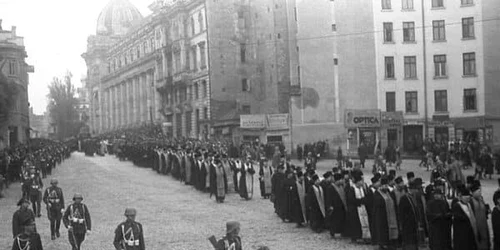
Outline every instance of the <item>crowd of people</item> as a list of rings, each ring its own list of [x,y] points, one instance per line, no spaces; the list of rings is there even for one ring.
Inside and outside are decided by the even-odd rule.
[[[332,238],[349,238],[353,244],[370,244],[382,249],[418,249],[423,246],[432,249],[480,250],[500,247],[500,189],[493,196],[494,209],[490,207],[481,194],[481,173],[465,177],[461,170],[469,166],[486,169],[493,166],[491,149],[469,142],[466,146],[450,144],[445,150],[426,145],[425,149],[434,155],[426,159],[430,172],[429,184],[425,186],[422,177],[416,177],[414,172],[408,172],[405,177],[396,175],[402,162],[398,147],[375,153],[373,176],[368,184],[362,170],[365,164],[355,164],[343,155],[330,170],[321,175],[316,171],[317,151],[308,151],[300,164],[292,165],[285,149],[279,145],[266,145],[256,142],[237,146],[225,141],[166,138],[158,127],[148,126],[140,129],[119,131],[80,141],[80,148],[87,156],[113,154],[121,160],[131,161],[139,167],[150,168],[162,175],[170,175],[176,180],[200,192],[206,193],[218,203],[223,203],[227,195],[237,193],[244,202],[255,199],[257,191],[262,199],[269,199],[278,218],[284,223],[294,223],[298,227],[309,228],[316,233],[328,232]],[[91,229],[90,215],[86,206],[81,203],[83,197],[79,194],[73,195],[73,203],[65,209],[62,192],[57,186],[57,180],[53,180],[41,200],[55,208],[54,213],[48,217],[57,219],[51,225],[52,239],[58,238],[61,218],[66,227],[71,229],[68,237],[73,249],[78,249]],[[141,225],[135,221],[136,209],[127,209],[124,214],[128,219],[116,228],[114,244],[117,249],[145,249]],[[218,240],[211,236],[210,241],[216,250],[242,249],[239,222],[227,222],[227,235]],[[25,214],[32,218],[39,216],[40,205],[34,205],[40,198],[32,198],[29,189],[23,189],[23,199],[19,202],[21,214]],[[42,160],[48,152],[68,152],[64,150],[46,150],[45,153],[33,153],[22,162],[27,166],[35,166],[34,176],[41,172]],[[34,234],[29,222],[24,230],[12,230],[15,237],[21,233]],[[490,237],[488,222],[490,216],[493,228],[493,245]],[[55,165],[65,157],[55,155]],[[29,210],[30,199],[34,210]],[[39,182],[31,181],[27,186]],[[342,156],[340,147],[337,154]],[[40,181],[44,174],[39,174]],[[16,241],[23,242],[21,237]],[[473,153],[479,147],[477,154]]]

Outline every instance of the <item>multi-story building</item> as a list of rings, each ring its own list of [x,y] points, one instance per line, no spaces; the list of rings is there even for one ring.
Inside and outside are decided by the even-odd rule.
[[[0,73],[8,80],[8,84],[12,84],[16,87],[8,89],[16,89],[13,92],[14,98],[12,107],[6,116],[0,118],[0,150],[4,147],[12,146],[17,144],[26,142],[30,135],[28,91],[29,77],[28,73],[34,72],[34,67],[27,64],[25,60],[27,56],[24,44],[24,38],[17,35],[15,26],[10,30],[2,30],[2,20],[0,20]]]
[[[291,50],[292,78],[292,100],[293,140],[294,144],[312,143],[321,140],[328,139],[332,146],[346,148],[347,134],[344,128],[344,114],[346,109],[372,109],[377,107],[377,90],[375,80],[375,54],[373,32],[373,13],[370,7],[372,1],[359,0],[343,1],[317,0],[304,0],[300,1],[288,1],[291,12],[289,20],[290,25],[295,33],[290,40],[296,42]],[[367,134],[374,135],[371,130],[364,131],[362,127],[360,131],[355,130],[356,134]],[[357,150],[357,145],[350,145],[351,149]],[[374,137],[370,143],[376,143]]]
[[[175,137],[201,137],[212,136],[238,140],[255,136],[266,139],[265,132],[239,129],[239,114],[288,113],[290,74],[286,4],[284,0],[276,1],[253,0],[213,1],[198,0],[156,1],[150,5],[151,15],[143,18],[136,8],[126,0],[112,0],[101,13],[98,22],[97,35],[89,37],[88,51],[83,55],[89,68],[87,81],[91,95],[90,125],[94,134],[151,122],[163,124],[168,132]],[[287,137],[287,131],[273,131],[283,137]]]
[[[500,71],[497,65],[500,61],[500,2],[492,0],[471,0],[451,1],[439,0],[425,1],[403,0],[381,0],[374,3],[372,7],[373,12],[376,59],[376,78],[378,93],[378,107],[383,111],[392,112],[401,110],[404,114],[404,122],[402,130],[392,129],[382,132],[382,136],[403,146],[405,152],[417,152],[421,149],[423,140],[427,138],[437,141],[476,140],[480,142],[499,143],[500,138],[493,133],[500,130],[500,101],[497,96],[500,92]]]
[[[49,113],[45,112],[41,115],[34,114],[33,112],[33,108],[31,106],[29,110],[30,132],[30,138],[49,138],[50,124],[50,118]]]

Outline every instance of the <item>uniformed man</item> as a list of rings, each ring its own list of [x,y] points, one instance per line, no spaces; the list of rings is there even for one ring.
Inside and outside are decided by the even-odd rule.
[[[16,211],[13,216],[12,223],[12,230],[13,236],[14,238],[18,236],[20,234],[24,232],[24,227],[27,225],[31,225],[35,220],[35,215],[32,210],[29,209],[30,201],[27,199],[24,198],[20,199],[17,205],[21,207]]]
[[[43,250],[42,243],[40,237],[40,236],[36,231],[36,227],[34,221],[30,221],[29,224],[25,225],[24,227],[24,231],[16,236],[14,238],[13,247],[12,245],[12,250]]]
[[[119,224],[115,231],[115,236],[113,244],[116,250],[145,250],[145,245],[143,233],[143,229],[141,224],[135,221],[136,215],[137,214],[136,209],[132,208],[126,208],[125,213],[126,221]]]
[[[46,189],[43,196],[43,200],[47,207],[47,216],[50,222],[51,234],[51,240],[55,240],[56,237],[60,237],[60,232],[59,232],[62,216],[64,209],[64,199],[62,189],[58,187],[58,180],[53,178],[50,182],[52,186]]]
[[[43,183],[39,173],[37,173],[35,168],[31,168],[30,170],[30,174],[27,187],[29,191],[28,192],[29,198],[32,204],[33,210],[37,217],[41,217],[41,198],[43,187]]]
[[[90,234],[91,230],[91,219],[89,211],[86,205],[82,203],[83,197],[81,194],[77,193],[73,197],[73,204],[69,205],[66,210],[63,217],[63,222],[65,226],[68,230],[69,241],[72,246],[72,250],[80,250],[81,244],[85,239],[85,234]]]

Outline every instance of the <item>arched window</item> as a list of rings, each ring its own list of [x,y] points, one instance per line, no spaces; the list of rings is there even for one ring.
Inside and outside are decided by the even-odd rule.
[[[198,15],[198,19],[199,27],[200,32],[204,30],[204,26],[203,15],[201,11]]]

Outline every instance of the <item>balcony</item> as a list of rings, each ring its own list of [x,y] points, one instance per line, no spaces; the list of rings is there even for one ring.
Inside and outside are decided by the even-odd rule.
[[[183,72],[175,74],[173,77],[173,82],[175,85],[180,84],[188,84],[191,79],[191,78],[190,74],[186,71],[183,71]]]

